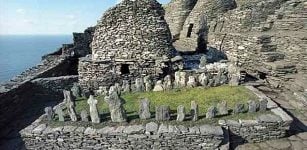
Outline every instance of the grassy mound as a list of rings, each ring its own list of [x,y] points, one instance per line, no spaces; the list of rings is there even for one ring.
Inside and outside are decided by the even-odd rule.
[[[225,86],[219,86],[221,87],[206,88],[197,87],[199,88],[176,89],[170,91],[156,92],[130,93],[124,94],[121,96],[125,101],[124,107],[129,115],[136,115],[139,109],[139,101],[143,98],[148,98],[151,103],[151,111],[154,112],[155,110],[155,106],[162,105],[166,105],[170,106],[171,110],[175,111],[179,105],[185,105],[187,112],[190,108],[190,104],[193,100],[197,102],[199,106],[200,115],[204,115],[209,107],[217,104],[222,101],[227,101],[228,108],[233,108],[236,103],[247,103],[248,100],[257,100],[257,97],[249,90],[242,86],[235,87]],[[85,98],[78,98],[76,102],[76,110],[79,114],[83,110],[89,111],[89,107]],[[109,112],[107,104],[104,102],[103,95],[95,98],[97,98],[99,102],[98,103],[99,113],[105,113]]]

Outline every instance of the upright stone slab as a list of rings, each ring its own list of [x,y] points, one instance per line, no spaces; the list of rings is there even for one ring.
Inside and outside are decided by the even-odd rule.
[[[180,72],[180,82],[179,80],[180,87],[186,87],[187,81],[187,76],[186,72]]]
[[[144,100],[143,98],[140,102],[139,115],[140,119],[145,119],[143,120],[149,119],[151,118],[150,107],[150,102],[146,97]]]
[[[257,103],[254,101],[249,101],[248,104],[248,112],[252,113],[257,111]]]
[[[136,92],[143,92],[145,90],[143,78],[136,78],[135,83]]]
[[[220,115],[228,115],[229,111],[228,113],[227,102],[226,101],[222,101],[222,102],[217,104],[217,108],[219,116]]]
[[[168,75],[164,78],[164,86],[163,86],[165,90],[169,90],[173,88],[172,83],[171,77],[172,76]]]
[[[175,88],[179,88],[180,86],[180,72],[178,71],[176,72],[175,73],[175,77],[174,84]]]
[[[266,111],[267,109],[268,100],[264,99],[261,99],[259,105],[259,111]]]
[[[207,86],[209,81],[208,76],[204,73],[202,73],[199,77],[199,81],[202,86],[206,87]]]
[[[207,57],[205,55],[201,57],[199,67],[201,69],[206,69],[207,61]]]
[[[75,105],[74,100],[72,96],[71,91],[64,90],[63,92],[64,94],[64,101],[66,105],[67,110],[70,117],[71,121],[76,122],[77,120],[76,112],[75,109]]]
[[[191,101],[191,113],[192,119],[193,121],[197,121],[198,120],[199,112],[199,108],[198,104],[194,101]]]
[[[211,106],[208,110],[206,114],[206,118],[209,119],[211,119],[215,117],[217,113],[217,108],[215,106]]]
[[[240,71],[236,65],[232,64],[231,63],[228,67],[228,74],[230,79],[229,80],[229,85],[232,86],[238,86],[240,83],[240,77],[241,79]]]
[[[55,110],[55,114],[56,113],[58,117],[58,121],[63,122],[65,121],[63,110],[61,106],[57,106]]]
[[[81,116],[81,120],[84,122],[88,122],[89,120],[89,116],[86,110],[82,110],[80,116]]]
[[[187,84],[187,88],[188,87],[192,88],[197,86],[196,78],[193,76],[189,76]]]
[[[245,108],[244,104],[236,104],[233,110],[234,113],[236,114],[245,112]]]
[[[122,90],[120,84],[119,83],[115,83],[114,86],[119,96],[120,95],[121,95]]]
[[[99,95],[105,95],[107,90],[108,89],[104,86],[100,86],[98,90],[95,92]]]
[[[182,105],[181,105],[177,107],[177,119],[175,119],[179,122],[180,122],[184,121],[186,113],[185,111],[185,107]]]
[[[149,74],[148,76],[145,76],[144,79],[145,87],[145,91],[152,91],[153,89],[153,83],[152,78]]]
[[[72,88],[71,89],[72,93],[74,97],[81,97],[81,89],[78,83],[74,83]]]
[[[53,110],[52,107],[46,107],[44,110],[47,117],[48,121],[52,121],[54,113],[53,114]]]
[[[157,121],[166,121],[170,120],[170,110],[169,106],[161,105],[163,106],[157,106],[156,108],[156,112],[155,116]]]
[[[158,91],[163,91],[164,90],[163,85],[161,80],[158,80],[155,85],[153,91],[157,92]]]
[[[122,88],[124,93],[128,93],[131,92],[131,86],[128,80],[123,80],[123,83]]]
[[[111,86],[109,92],[107,96],[105,96],[105,102],[108,103],[109,109],[111,116],[112,123],[113,122],[125,122],[126,120],[126,114],[125,110],[123,106],[124,102],[123,101],[119,96],[114,86]]]
[[[98,100],[94,99],[94,96],[92,95],[90,95],[89,100],[88,98],[87,102],[90,108],[90,115],[92,123],[100,123],[100,118],[99,113],[97,108]]]

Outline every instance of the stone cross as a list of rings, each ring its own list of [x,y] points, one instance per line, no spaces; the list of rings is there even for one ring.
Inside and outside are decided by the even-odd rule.
[[[57,113],[58,119],[59,121],[64,122],[65,121],[64,116],[63,110],[61,106],[57,106],[55,110],[56,115]]]
[[[151,118],[150,107],[150,102],[146,97],[144,100],[143,98],[140,102],[139,115],[140,119],[145,119],[143,120],[149,119]]]
[[[157,106],[156,108],[156,112],[155,116],[157,121],[166,121],[170,120],[170,110],[169,106],[161,105],[163,106]]]
[[[261,99],[259,105],[259,111],[266,111],[267,109],[268,100],[264,99]]]
[[[248,112],[251,112],[252,113],[257,111],[257,103],[254,101],[249,101],[248,104]]]
[[[90,111],[90,115],[92,123],[100,123],[100,118],[99,113],[97,108],[98,100],[93,98],[95,97],[92,95],[90,95],[89,99],[87,101],[88,105],[89,103]]]
[[[208,110],[206,114],[206,118],[209,119],[211,119],[215,117],[217,112],[217,110],[215,106],[211,106]]]
[[[81,97],[81,89],[78,83],[74,83],[72,89],[71,87],[72,95],[76,97]]]
[[[135,91],[138,92],[143,92],[145,88],[144,87],[144,83],[142,78],[136,78],[135,83]]]
[[[179,122],[180,122],[184,121],[186,113],[185,111],[185,107],[182,105],[181,105],[177,107],[177,119],[175,119]]]
[[[228,113],[227,102],[226,101],[222,101],[222,102],[217,104],[217,107],[219,115],[228,115],[229,111]]]
[[[104,99],[107,104],[108,102],[109,109],[111,116],[112,123],[113,122],[124,122],[126,121],[126,117],[125,110],[123,106],[123,101],[119,96],[115,87],[113,86],[111,86],[108,94]]]
[[[246,110],[245,109],[244,104],[236,104],[234,110],[233,111],[235,114],[242,113]]]
[[[188,87],[192,88],[197,86],[196,78],[193,76],[189,76],[187,84]]]
[[[52,121],[54,113],[53,114],[53,110],[52,107],[46,107],[44,110],[47,117],[48,121]]]
[[[164,82],[164,86],[163,86],[165,90],[169,90],[172,89],[172,82],[171,77],[172,76],[168,75],[166,77],[165,75]]]
[[[131,92],[131,88],[130,84],[128,80],[123,80],[123,83],[122,88],[124,93],[128,93]]]
[[[64,94],[64,101],[66,105],[67,110],[71,120],[72,121],[74,122],[77,121],[77,118],[75,110],[75,106],[74,101],[72,96],[71,91],[64,90],[63,92]]]
[[[206,87],[207,86],[209,81],[208,80],[208,76],[204,73],[202,73],[199,77],[199,81],[202,86]]]
[[[163,85],[161,80],[158,80],[155,85],[153,91],[157,92],[158,91],[163,91],[164,90]]]
[[[145,91],[152,91],[153,87],[153,83],[152,79],[150,75],[146,76],[144,78],[145,87]]]
[[[192,119],[193,121],[197,121],[198,119],[199,112],[199,108],[198,104],[194,101],[191,101],[191,113]]]
[[[81,116],[81,120],[84,122],[88,122],[89,120],[89,116],[86,110],[82,110],[80,116]]]

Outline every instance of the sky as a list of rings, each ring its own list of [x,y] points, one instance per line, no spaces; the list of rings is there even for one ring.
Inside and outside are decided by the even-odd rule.
[[[117,4],[121,0],[0,0],[0,35],[25,35],[48,34],[57,35],[61,34],[64,35],[68,35],[74,32],[83,32],[87,27],[96,25],[97,21],[102,15],[104,11],[113,6]],[[171,0],[157,0],[161,3],[164,4]]]

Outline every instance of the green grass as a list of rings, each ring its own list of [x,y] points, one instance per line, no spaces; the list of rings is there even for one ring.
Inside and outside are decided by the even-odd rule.
[[[233,108],[236,103],[247,103],[248,100],[257,100],[257,97],[249,90],[242,86],[233,87],[227,86],[219,86],[221,87],[205,88],[197,88],[177,89],[169,91],[157,92],[151,92],[133,93],[123,94],[122,97],[125,101],[124,106],[129,116],[136,115],[139,109],[139,103],[142,98],[148,98],[151,103],[151,111],[154,112],[155,106],[162,105],[166,105],[170,106],[171,110],[176,112],[178,105],[184,105],[187,112],[190,108],[190,104],[193,100],[197,102],[199,106],[200,115],[204,115],[209,107],[214,105],[216,106],[219,102],[223,101],[227,101],[228,108]],[[78,98],[76,102],[76,110],[79,114],[83,110],[89,111],[89,107],[85,98]],[[103,101],[103,96],[96,97],[98,100],[98,108],[100,113],[105,113],[109,112],[107,104]]]

